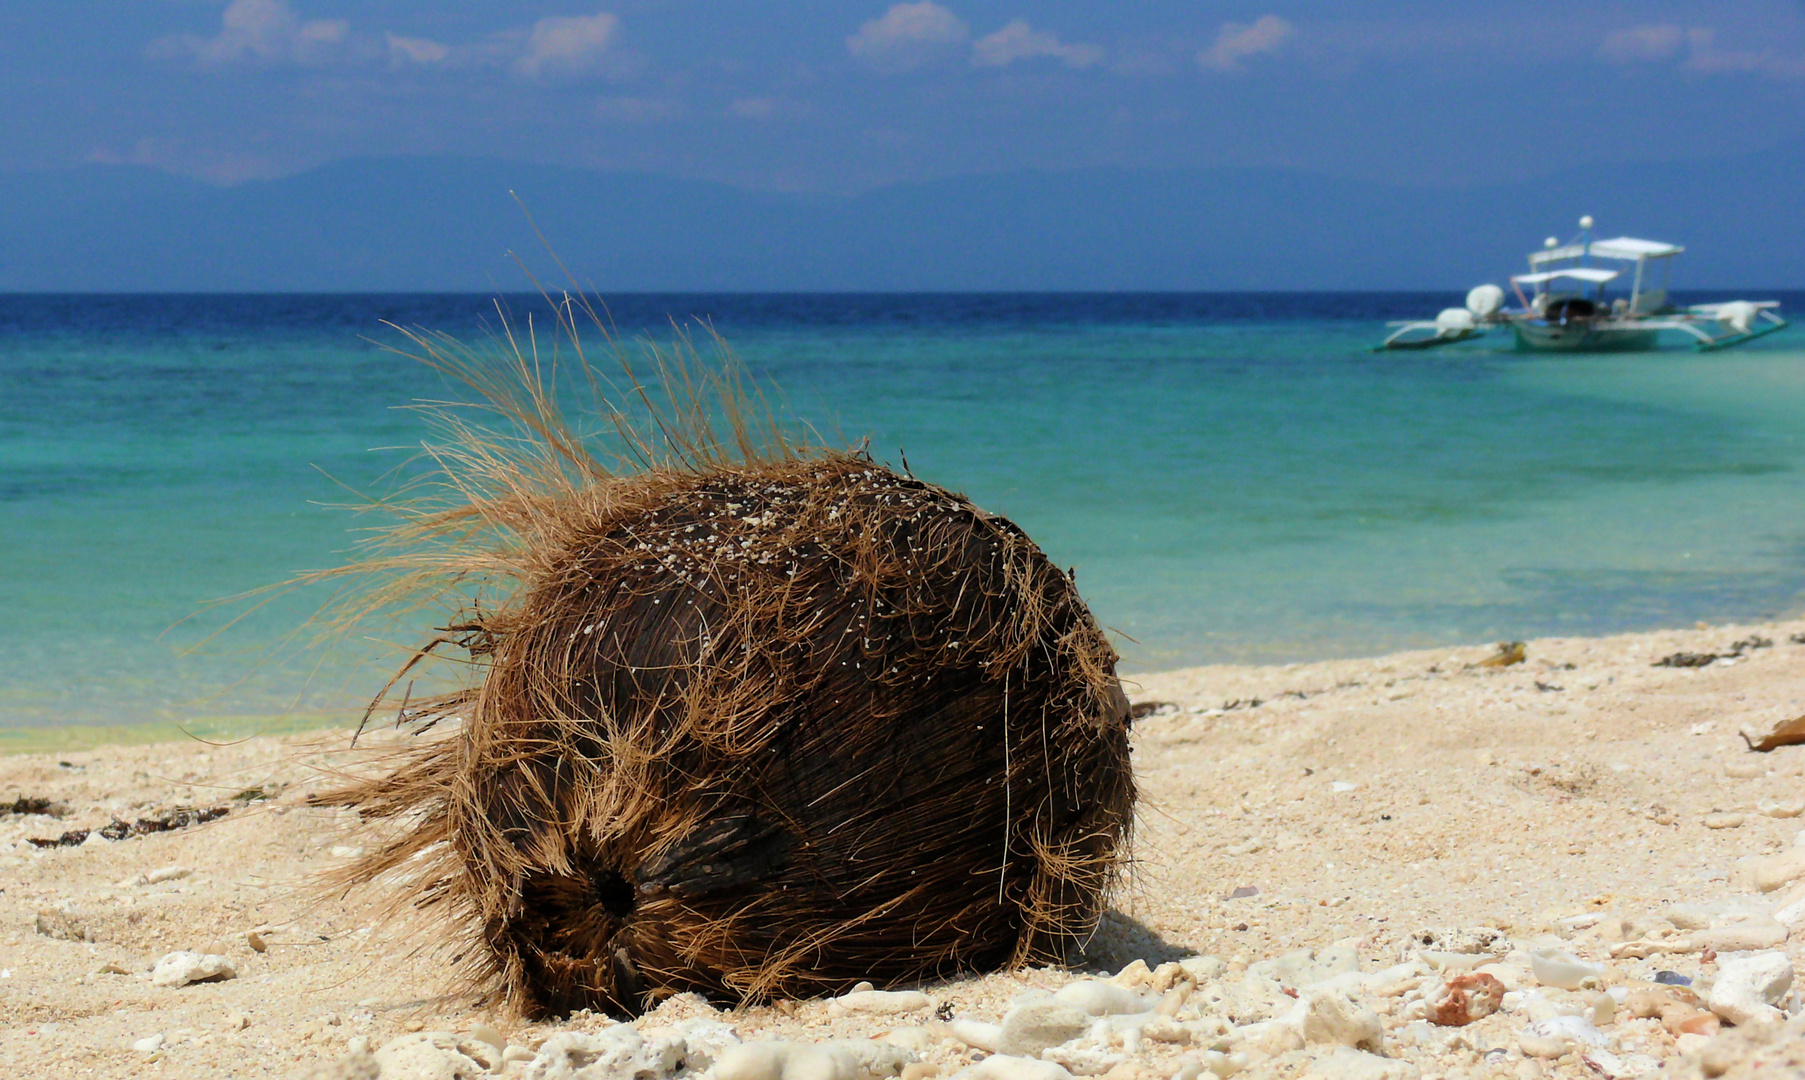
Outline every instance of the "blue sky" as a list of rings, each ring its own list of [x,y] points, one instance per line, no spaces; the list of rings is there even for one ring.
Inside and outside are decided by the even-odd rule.
[[[60,0],[0,7],[0,170],[55,168],[90,162],[130,162],[219,183],[282,176],[346,157],[396,154],[482,156],[606,169],[630,168],[763,189],[852,192],[888,183],[1023,168],[1279,165],[1345,178],[1448,186],[1523,179],[1593,162],[1706,159],[1773,146],[1805,135],[1805,3],[1795,0],[1662,3],[1185,2],[1088,3],[969,0],[762,3],[427,3],[416,0]]]

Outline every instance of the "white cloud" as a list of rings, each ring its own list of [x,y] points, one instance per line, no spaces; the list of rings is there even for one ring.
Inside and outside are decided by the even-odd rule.
[[[618,28],[619,18],[613,14],[601,13],[590,16],[565,16],[542,18],[534,24],[527,36],[524,53],[514,61],[516,71],[530,78],[581,75],[599,68],[607,56]]]
[[[1599,46],[1599,55],[1615,63],[1651,62],[1667,59],[1677,54],[1686,35],[1680,26],[1668,24],[1650,24],[1609,32]]]
[[[1784,80],[1805,80],[1805,57],[1782,55],[1770,49],[1740,50],[1718,48],[1715,42],[1715,31],[1709,28],[1692,28],[1687,31],[1689,54],[1684,67],[1702,74],[1757,74]]]
[[[233,0],[224,8],[220,33],[209,38],[186,33],[152,41],[148,51],[154,59],[188,59],[204,66],[295,63],[307,65],[324,63],[345,55],[350,44],[349,24],[344,20],[300,20],[282,0]]]
[[[1020,60],[1045,57],[1059,60],[1068,67],[1081,68],[1093,65],[1102,59],[1105,50],[1094,44],[1064,43],[1052,32],[1034,30],[1025,19],[1015,19],[999,30],[976,41],[973,47],[973,65],[984,67],[1003,67]]]
[[[1275,51],[1294,35],[1295,29],[1289,21],[1275,14],[1266,14],[1249,24],[1229,22],[1223,25],[1214,44],[1197,55],[1197,63],[1206,69],[1229,72],[1239,70],[1241,59]]]
[[[129,150],[122,152],[107,146],[95,147],[86,156],[86,160],[99,164],[130,164],[143,165],[225,186],[253,179],[272,179],[294,171],[296,162],[283,155],[268,152],[267,139],[262,151],[240,147],[222,148],[198,143],[186,138],[160,139],[147,137],[137,140]]]
[[[1754,74],[1781,79],[1805,79],[1805,58],[1780,54],[1771,49],[1735,49],[1718,47],[1715,29],[1707,27],[1682,27],[1670,24],[1650,24],[1606,34],[1598,50],[1600,57],[1615,63],[1656,63],[1684,58],[1680,66],[1688,71],[1706,75]]]
[[[448,45],[426,39],[407,37],[389,33],[385,37],[391,61],[400,64],[408,63],[422,65],[433,65],[443,63],[451,57],[452,49]]]
[[[912,3],[899,3],[892,6],[881,17],[865,22],[856,33],[845,38],[848,50],[855,57],[877,71],[888,73],[907,71],[947,55],[966,41],[969,33],[966,24],[948,9],[928,0]]]
[[[596,115],[603,120],[628,124],[654,124],[674,119],[682,114],[682,107],[678,102],[666,99],[628,96],[612,96],[598,99],[595,104]]]

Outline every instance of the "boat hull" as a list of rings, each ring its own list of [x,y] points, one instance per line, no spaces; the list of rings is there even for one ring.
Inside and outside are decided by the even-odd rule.
[[[1522,321],[1512,321],[1517,350],[1532,352],[1605,352],[1650,351],[1657,348],[1658,331],[1653,330],[1621,328],[1598,328],[1584,323],[1552,324]]]

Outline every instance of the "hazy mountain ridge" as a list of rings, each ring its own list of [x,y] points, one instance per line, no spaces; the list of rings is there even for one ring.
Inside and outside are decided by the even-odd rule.
[[[515,190],[569,266],[587,283],[604,290],[1458,289],[1505,276],[1546,233],[1570,234],[1580,213],[1594,213],[1604,234],[1631,233],[1687,244],[1676,284],[1696,287],[1805,286],[1805,223],[1797,209],[1797,179],[1805,176],[1805,142],[1719,161],[1586,168],[1532,183],[1463,190],[1408,189],[1263,168],[1152,172],[1114,169],[988,174],[883,188],[848,197],[747,191],[716,183],[498,161],[433,158],[351,159],[281,179],[217,188],[135,166],[92,166],[60,172],[0,173],[0,291],[451,291],[523,288],[526,278],[504,254],[513,248],[539,269],[547,263],[510,189]]]

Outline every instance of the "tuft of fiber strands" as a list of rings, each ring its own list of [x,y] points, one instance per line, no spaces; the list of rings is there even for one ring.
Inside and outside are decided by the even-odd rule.
[[[382,881],[403,905],[443,920],[444,937],[474,936],[461,961],[471,980],[525,1016],[593,1009],[634,1015],[683,990],[739,1002],[837,992],[865,978],[885,986],[1031,963],[1059,963],[1095,926],[1125,857],[1136,797],[1128,750],[1128,704],[1115,675],[1116,656],[1074,586],[1018,527],[958,495],[876,464],[865,452],[796,448],[754,410],[732,380],[692,380],[687,367],[663,367],[662,389],[630,388],[653,415],[652,435],[633,434],[619,410],[605,410],[631,450],[610,469],[563,420],[536,358],[510,352],[499,364],[444,338],[413,332],[414,354],[473,385],[505,431],[438,407],[440,501],[408,509],[386,539],[392,550],[355,568],[389,574],[360,610],[426,598],[465,597],[441,634],[414,652],[390,688],[430,655],[462,650],[463,687],[433,699],[401,703],[399,721],[418,730],[392,769],[322,797],[387,826],[381,843],[342,874],[344,885]]]

